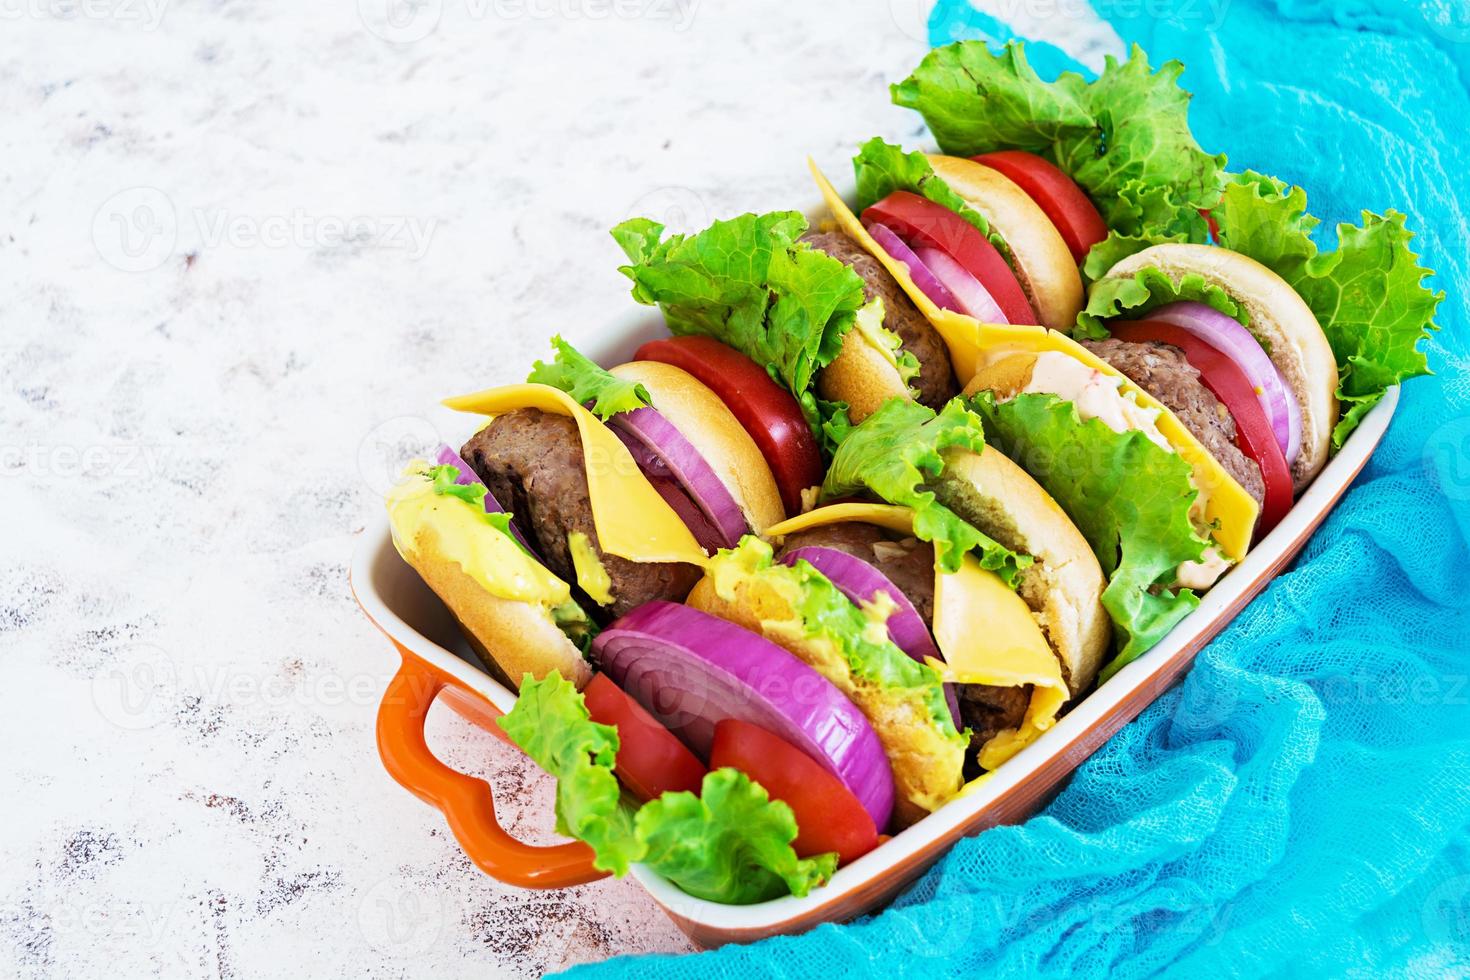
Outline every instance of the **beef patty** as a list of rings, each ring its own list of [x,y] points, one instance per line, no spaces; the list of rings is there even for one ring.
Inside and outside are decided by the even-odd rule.
[[[896,541],[880,527],[862,522],[848,522],[813,528],[786,536],[780,555],[804,547],[828,547],[855,556],[873,565],[904,593],[928,626],[932,624],[934,608],[934,557],[932,545],[912,539]],[[975,684],[956,685],[962,725],[972,730],[971,749],[976,751],[1003,729],[1020,727],[1030,700],[1031,687],[999,687]]]
[[[577,582],[568,534],[582,532],[599,557],[611,581],[612,605],[603,608],[615,618],[646,602],[659,599],[682,602],[702,574],[696,566],[680,563],[639,563],[601,552],[585,474],[583,448],[574,419],[528,407],[500,415],[467,441],[459,453],[505,509],[514,515],[518,529],[552,572],[571,584]]]
[[[869,301],[876,297],[881,298],[884,309],[884,327],[894,332],[901,340],[903,349],[913,354],[920,365],[920,373],[913,383],[918,393],[918,401],[938,411],[958,392],[947,348],[937,331],[912,302],[880,262],[855,241],[838,231],[808,233],[800,239],[852,268],[864,282],[864,298]]]
[[[1178,348],[1158,342],[1137,343],[1113,339],[1082,341],[1085,346],[1167,407],[1259,504],[1264,499],[1264,484],[1258,464],[1243,453],[1235,444],[1236,422],[1225,407],[1203,383],[1197,369],[1190,365]]]

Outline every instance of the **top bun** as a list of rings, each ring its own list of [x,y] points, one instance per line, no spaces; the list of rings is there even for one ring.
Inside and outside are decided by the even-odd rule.
[[[1339,409],[1335,393],[1338,383],[1337,364],[1327,338],[1312,311],[1294,289],[1269,268],[1244,255],[1223,248],[1199,244],[1170,243],[1152,246],[1115,264],[1103,278],[1128,277],[1147,267],[1155,267],[1176,281],[1187,275],[1200,275],[1208,284],[1221,288],[1244,307],[1249,317],[1249,328],[1266,349],[1301,407],[1303,433],[1300,454],[1290,467],[1295,487],[1299,492],[1325,465]]]
[[[622,379],[639,383],[646,388],[657,411],[669,421],[711,467],[735,499],[751,529],[756,533],[784,519],[785,511],[775,479],[765,458],[748,432],[724,403],[711,389],[680,368],[654,361],[635,361],[612,368],[611,373]]]
[[[1074,696],[1092,685],[1111,639],[1111,622],[1100,598],[1107,583],[1093,550],[1064,511],[1031,476],[995,448],[987,446],[981,453],[958,449],[945,451],[943,475],[932,485],[938,499],[955,513],[1009,549],[1031,555],[1036,561],[1021,573],[1019,590],[1060,661],[1064,676]]]
[[[937,175],[989,222],[1009,246],[1017,279],[1043,326],[1067,333],[1072,328],[1083,305],[1083,288],[1079,270],[1061,234],[1042,210],[1020,187],[997,171],[969,159],[934,154],[927,157]]]

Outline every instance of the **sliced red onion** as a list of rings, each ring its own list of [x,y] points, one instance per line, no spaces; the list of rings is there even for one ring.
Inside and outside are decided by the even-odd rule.
[[[602,631],[592,644],[592,655],[609,677],[686,743],[703,761],[708,759],[716,723],[731,717],[759,726],[803,751],[833,774],[857,797],[880,830],[888,824],[894,801],[892,770],[876,734],[860,710],[823,676],[779,646],[732,623],[682,604],[654,600],[633,610]]]
[[[1272,426],[1275,437],[1289,466],[1300,452],[1303,429],[1300,406],[1275,364],[1249,330],[1233,318],[1203,303],[1187,301],[1168,304],[1148,313],[1146,319],[1162,321],[1180,327],[1222,351],[1240,366],[1256,390],[1257,396]]]
[[[435,458],[437,464],[454,466],[459,474],[456,483],[460,485],[476,485],[485,486],[484,482],[472,468],[448,445],[441,445]],[[484,510],[488,513],[505,513],[504,509],[486,485],[486,492],[483,499]],[[540,561],[540,557],[530,546],[512,518],[510,525],[511,533],[524,548]]]
[[[706,517],[719,538],[719,547],[732,548],[750,530],[745,517],[728,488],[694,446],[662,415],[652,408],[642,407],[613,416],[607,424],[617,432],[626,434],[650,451],[658,464],[654,472],[667,474],[677,481]]]
[[[908,267],[910,277],[918,289],[940,308],[957,311],[961,309],[955,297],[905,242],[891,229],[881,223],[875,222],[866,226],[868,232],[882,249],[893,258]]]
[[[956,298],[958,305],[956,309],[983,323],[1005,324],[1009,322],[999,304],[979,280],[945,252],[930,248],[918,248],[915,253]]]
[[[727,546],[725,535],[713,525],[705,514],[668,470],[663,460],[635,437],[614,427],[613,432],[627,447],[635,462],[653,487],[689,529],[699,545],[710,553]]]
[[[873,602],[878,592],[887,592],[896,607],[886,621],[889,637],[898,648],[920,663],[926,663],[928,658],[943,660],[929,627],[903,591],[871,563],[838,549],[821,546],[806,546],[785,553],[780,560],[783,564],[792,565],[798,560],[805,560],[830,581],[840,591],[856,604]],[[956,729],[962,727],[957,696],[953,684],[944,684],[944,692]]]
[[[893,643],[914,659],[924,663],[928,657],[941,658],[928,626],[908,598],[893,582],[871,563],[838,549],[820,546],[794,548],[780,559],[783,564],[794,565],[797,560],[805,560],[856,604],[873,602],[878,592],[887,592],[896,607],[885,623]]]

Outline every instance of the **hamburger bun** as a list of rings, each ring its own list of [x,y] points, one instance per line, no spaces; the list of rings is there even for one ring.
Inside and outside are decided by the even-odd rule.
[[[400,554],[448,607],[481,660],[496,678],[515,691],[527,672],[539,681],[552,671],[573,682],[579,691],[591,679],[592,671],[579,650],[540,605],[494,596],[465,571],[461,563],[448,556],[438,528],[431,521],[420,524],[413,541],[394,540]],[[486,525],[481,533],[492,534],[502,533]]]
[[[784,519],[785,513],[778,486],[767,462],[751,436],[720,398],[708,387],[680,368],[657,361],[634,361],[610,369],[610,373],[622,379],[639,383],[646,388],[657,411],[669,421],[710,466],[735,499],[751,529],[756,533]]]
[[[1010,248],[1017,280],[1041,323],[1049,328],[1065,332],[1071,330],[1083,305],[1083,288],[1080,273],[1062,236],[1050,219],[1025,191],[1001,173],[969,159],[932,154],[928,158],[936,174],[970,206],[984,217]]]
[[[872,345],[857,328],[848,331],[837,356],[817,376],[817,391],[826,400],[846,402],[849,407],[849,418],[855,425],[873,413],[887,400],[896,397],[912,401],[913,394],[889,359]]]
[[[1063,510],[1033,478],[997,449],[987,446],[981,453],[960,449],[945,450],[943,474],[931,485],[939,502],[1010,550],[1031,555],[1036,561],[1021,573],[1019,591],[1059,660],[1071,694],[1075,696],[1093,684],[1111,640],[1111,621],[1100,599],[1107,582],[1091,547]]]
[[[1302,417],[1302,443],[1299,455],[1290,467],[1295,487],[1299,492],[1324,466],[1329,455],[1331,434],[1338,420],[1339,407],[1335,396],[1338,380],[1336,360],[1328,340],[1311,309],[1296,291],[1274,272],[1247,256],[1219,247],[1199,244],[1170,243],[1153,246],[1120,261],[1105,274],[1103,279],[1129,277],[1144,268],[1155,267],[1176,281],[1187,275],[1200,275],[1206,283],[1220,288],[1243,306],[1249,316],[1249,330],[1263,345],[1298,402]]]

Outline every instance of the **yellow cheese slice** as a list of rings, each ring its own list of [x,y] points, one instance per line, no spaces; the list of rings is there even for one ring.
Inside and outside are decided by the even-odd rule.
[[[849,502],[825,506],[788,519],[766,529],[764,536],[777,538],[812,528],[850,521],[859,521],[879,526],[900,534],[913,535],[913,513],[911,509],[903,506],[857,502]]]
[[[1060,664],[1025,601],[994,574],[982,568],[973,554],[967,554],[959,571],[945,574],[936,568],[933,633],[946,661],[930,663],[950,682],[1008,687],[1033,685],[1033,692],[1022,727],[1002,732],[981,748],[980,763],[985,769],[994,769],[1050,727],[1069,695]],[[900,534],[912,534],[913,511],[905,507],[863,503],[842,503],[816,509],[767,529],[767,536],[778,537],[821,526],[848,521],[870,522]]]
[[[455,563],[490,594],[503,599],[541,604],[551,608],[571,600],[569,585],[524,551],[511,536],[488,524],[481,506],[450,495],[436,494],[427,475],[429,463],[417,460],[409,466],[408,478],[395,485],[386,498],[393,542],[405,559],[413,561],[422,545],[439,557]]]
[[[1219,463],[1171,412],[1106,362],[1066,335],[1038,325],[983,324],[968,316],[939,308],[913,282],[906,267],[881,249],[818,168],[809,159],[809,165],[827,205],[841,230],[876,257],[945,340],[958,378],[963,386],[983,365],[1011,353],[1057,351],[1071,355],[1092,368],[1122,381],[1124,392],[1131,392],[1139,405],[1159,412],[1158,429],[1176,452],[1190,464],[1206,522],[1214,526],[1213,537],[1227,556],[1238,562],[1249,548],[1259,509],[1254,499]]]
[[[936,579],[934,626],[935,639],[946,661],[932,664],[951,682],[1009,687],[1033,684],[1033,692],[1021,728],[1002,731],[980,749],[979,765],[992,771],[1051,726],[1069,693],[1057,658],[1024,600],[993,573],[983,569],[973,554],[966,554],[958,572],[939,574]]]
[[[533,408],[570,417],[578,423],[593,515],[601,551],[637,562],[686,562],[703,566],[706,556],[687,527],[650,484],[620,439],[589,411],[560,389],[540,384],[518,384],[447,399],[443,404],[458,411],[495,415],[522,408]]]

